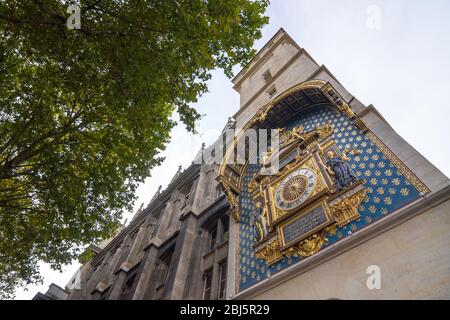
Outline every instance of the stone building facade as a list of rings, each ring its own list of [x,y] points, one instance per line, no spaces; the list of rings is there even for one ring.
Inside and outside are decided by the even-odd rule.
[[[148,206],[138,212],[130,223],[124,228],[88,262],[84,264],[74,278],[70,287],[68,299],[211,299],[225,298],[226,265],[228,249],[229,206],[215,179],[217,168],[213,166],[193,164],[185,170],[178,172],[166,189],[158,192]],[[203,285],[207,278],[208,288]]]
[[[97,248],[95,257],[83,265],[66,288],[68,299],[375,299],[450,298],[450,186],[448,178],[444,175],[395,132],[373,105],[366,106],[345,89],[324,65],[320,65],[281,28],[258,53],[248,66],[233,79],[234,88],[240,95],[240,109],[226,126],[236,130],[237,135],[224,152],[226,161],[234,154],[237,142],[246,140],[245,129],[284,129],[278,132],[288,133],[278,154],[281,158],[279,179],[259,177],[260,164],[251,164],[247,153],[243,164],[227,161],[220,163],[196,161],[186,170],[178,172],[165,190],[157,193],[146,208],[139,211],[130,223],[102,248]],[[306,189],[296,192],[302,195],[290,202],[287,210],[278,202],[277,191],[282,186],[294,184],[297,188],[302,174],[312,179],[310,194]],[[339,174],[329,169],[330,150],[355,178],[341,190],[335,189]],[[367,281],[372,266],[379,274],[381,287],[369,288]],[[218,149],[214,145],[201,151],[200,157],[213,156]],[[255,212],[265,219],[267,229],[258,229]],[[281,191],[288,198],[288,188]]]

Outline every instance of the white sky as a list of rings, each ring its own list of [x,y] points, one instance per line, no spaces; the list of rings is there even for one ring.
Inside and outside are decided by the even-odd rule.
[[[450,136],[450,103],[445,94],[450,93],[450,1],[444,0],[421,1],[401,0],[368,1],[364,0],[273,0],[267,11],[271,23],[263,29],[263,38],[256,43],[256,48],[260,49],[280,27],[284,28],[300,46],[305,48],[319,64],[325,64],[328,68],[353,95],[366,105],[373,104],[400,135],[449,177],[450,173],[450,148],[447,144]],[[202,142],[212,143],[220,133],[228,118],[239,109],[239,96],[232,88],[230,80],[220,70],[214,72],[209,85],[209,93],[205,94],[195,106],[205,117],[200,121],[197,136],[186,133],[182,125],[174,129],[171,142],[163,154],[167,158],[161,166],[153,170],[152,175],[137,191],[139,198],[135,205],[136,211],[142,203],[147,204],[160,184],[166,186],[181,164],[185,169],[192,161]],[[45,292],[52,282],[64,287],[79,266],[75,263],[60,273],[52,270],[45,264],[41,268],[45,283],[40,286],[30,286],[28,291],[17,290],[17,299],[31,299],[37,291]],[[374,5],[380,10],[380,29],[369,28],[367,24],[369,17],[367,10]],[[130,218],[133,213],[129,213],[123,218]]]

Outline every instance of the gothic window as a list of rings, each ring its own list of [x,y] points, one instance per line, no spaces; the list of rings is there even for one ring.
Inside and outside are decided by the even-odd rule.
[[[211,298],[212,277],[213,273],[213,269],[211,268],[207,270],[206,270],[204,274],[203,281],[204,281],[203,290],[203,300],[210,300]]]
[[[161,261],[161,273],[160,282],[161,284],[165,284],[167,277],[173,252],[167,252],[169,253],[165,254]]]
[[[171,246],[167,251],[163,253],[159,259],[159,273],[158,284],[156,287],[156,299],[161,299],[163,298],[164,288],[166,284],[167,278],[169,274],[170,265],[175,247]]]
[[[134,282],[136,278],[136,274],[133,274],[125,283],[122,293],[122,297],[124,298],[128,297],[131,290]]]
[[[198,298],[202,297],[206,300],[211,299],[226,299],[227,265],[228,245],[229,215],[224,211],[215,213],[203,226],[203,232],[207,235],[202,238],[204,249],[202,265],[203,270],[207,270],[202,273],[203,286],[203,291],[198,293]]]
[[[208,248],[210,252],[211,251],[214,249],[215,249],[217,237],[217,226],[214,226],[210,231],[209,246]]]
[[[229,240],[229,216],[227,215],[225,215],[221,217],[222,229],[222,243]]]
[[[188,203],[192,186],[192,181],[190,181],[190,182],[183,185],[179,190],[179,191],[181,194],[181,209],[183,209]]]
[[[151,223],[151,226],[150,235],[152,239],[157,233],[159,224],[159,220],[161,216],[162,212],[164,209],[164,208],[162,209],[153,215],[153,219]]]
[[[129,273],[123,286],[122,289],[119,299],[124,300],[133,298],[132,297],[133,291],[132,293],[133,286],[137,276],[137,272],[140,265],[136,265]]]
[[[225,299],[226,297],[226,290],[227,270],[227,262],[228,261],[224,260],[223,261],[219,263],[219,291],[218,298],[221,299]]]

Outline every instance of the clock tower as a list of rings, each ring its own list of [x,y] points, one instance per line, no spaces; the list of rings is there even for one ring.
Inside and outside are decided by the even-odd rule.
[[[444,271],[435,282],[430,268],[439,269],[450,260],[448,234],[450,227],[445,216],[450,209],[448,200],[450,193],[449,180],[395,132],[373,105],[366,106],[350,93],[343,86],[325,66],[320,65],[281,28],[246,67],[233,79],[234,87],[241,95],[241,108],[234,116],[237,135],[227,149],[217,177],[231,205],[229,264],[229,297],[238,299],[257,298],[313,299],[342,298],[340,299],[415,297],[409,287],[402,282],[405,276],[410,284],[427,283],[428,297],[433,296],[432,292],[450,290],[442,284],[450,280],[450,274]],[[234,162],[237,145],[245,143],[249,129],[275,132],[279,139],[279,144],[263,150],[249,142],[245,163]],[[381,294],[366,289],[366,271],[370,265],[377,265],[385,277],[383,281],[387,287]],[[249,161],[256,152],[262,161],[256,164]],[[427,257],[431,252],[440,258],[431,262]],[[415,266],[406,276],[402,273],[410,264]],[[411,239],[412,233],[418,237]]]

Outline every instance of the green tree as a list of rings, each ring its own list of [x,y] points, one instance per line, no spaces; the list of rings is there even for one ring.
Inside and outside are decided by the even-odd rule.
[[[77,256],[84,245],[108,237],[117,227],[123,210],[131,210],[136,188],[162,160],[158,155],[170,138],[170,132],[175,124],[172,116],[175,111],[188,130],[193,132],[200,115],[189,105],[207,90],[206,83],[213,68],[221,68],[231,77],[233,65],[247,63],[254,53],[252,47],[255,40],[261,37],[261,27],[269,21],[264,15],[268,0],[153,0],[145,1],[91,0],[81,1],[35,0],[31,1],[9,0],[0,3],[0,297],[11,297],[15,287],[40,281],[38,261],[48,262],[57,270]],[[81,15],[81,29],[69,30],[66,24],[68,18],[67,7],[71,4],[79,5]]]

